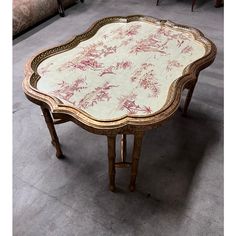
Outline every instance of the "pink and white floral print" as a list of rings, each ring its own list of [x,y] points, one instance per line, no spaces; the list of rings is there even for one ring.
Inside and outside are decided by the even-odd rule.
[[[134,53],[136,54],[139,52],[157,52],[161,54],[159,55],[168,55],[168,43],[171,41],[176,41],[176,43],[177,47],[181,47],[181,46],[184,42],[189,40],[189,38],[183,34],[181,33],[175,33],[171,30],[164,27],[160,27],[156,32],[156,33],[151,34],[146,38],[136,42],[136,45],[131,49],[130,53]],[[161,37],[165,36],[164,37],[164,38]]]
[[[100,74],[99,75],[100,77],[106,74],[117,74],[113,71],[122,70],[130,69],[132,64],[132,62],[131,61],[127,61],[123,60],[125,61],[118,62],[114,65],[112,65],[102,70]]]
[[[83,52],[79,53],[78,57],[80,55],[86,58],[88,57],[93,58],[98,58],[104,57],[110,54],[112,54],[116,52],[116,46],[107,46],[104,42],[100,41],[100,42],[89,45],[88,46],[83,48]]]
[[[154,65],[150,63],[143,63],[140,68],[136,69],[132,75],[130,79],[131,79],[131,82],[136,82],[137,84],[136,88],[140,87],[144,89],[144,90],[148,90],[152,93],[149,93],[149,97],[157,97],[160,92],[160,85],[155,77],[154,72]]]
[[[83,89],[86,89],[86,79],[84,78],[78,78],[71,84],[70,84],[67,82],[63,81],[59,83],[58,84],[59,88],[55,90],[52,91],[51,94],[58,97],[63,99],[69,102],[73,103],[75,102],[70,100],[72,96],[73,96],[75,92],[79,92]]]
[[[177,47],[180,48],[185,41],[183,40],[178,39],[177,42]]]
[[[182,41],[186,40],[190,40],[188,36],[187,35],[182,33],[183,32],[177,32],[172,30],[172,29],[162,26],[156,31],[157,37],[164,36],[166,39],[171,40],[184,40]]]
[[[141,27],[141,25],[137,24],[135,25],[131,25],[127,30],[127,28],[122,26],[122,27],[117,28],[117,29],[112,31],[113,39],[123,39],[128,37],[132,37],[138,34],[138,31]]]
[[[183,54],[188,54],[192,55],[193,48],[191,47],[193,46],[187,46],[185,47],[181,50],[182,55]]]
[[[116,29],[117,30],[112,31],[113,36],[112,36],[114,40],[120,40],[121,42],[118,47],[127,46],[134,40],[136,35],[138,34],[140,29],[141,29],[141,25],[139,24],[135,24],[137,25],[131,25],[127,30],[127,27],[123,27],[123,26]]]
[[[112,85],[108,82],[106,82],[102,85],[104,86],[97,87],[92,91],[85,95],[76,105],[80,108],[85,109],[91,106],[93,106],[99,102],[102,102],[107,101],[107,102],[111,99],[111,95],[109,94],[109,90],[114,87],[119,87],[116,85]]]
[[[176,60],[168,60],[168,63],[166,67],[166,71],[169,72],[174,68],[179,68],[183,66]]]
[[[64,69],[68,69],[73,70],[78,69],[84,71],[89,70],[87,69],[96,70],[101,69],[103,65],[97,61],[92,58],[86,58],[88,59],[81,60],[77,62],[74,60],[67,62],[66,65],[65,65],[60,68],[61,72]]]
[[[157,34],[150,34],[147,38],[140,40],[136,42],[136,45],[131,48],[130,53],[135,53],[137,56],[137,53],[142,52],[151,52],[160,53],[160,55],[166,55],[168,54],[166,49],[169,47],[167,45],[168,41],[169,40],[167,40],[163,42],[159,39],[158,40]]]
[[[48,69],[53,65],[52,61],[51,63],[49,63],[43,67],[41,67],[38,71],[39,75],[45,76],[44,75],[51,70]]]
[[[73,59],[63,64],[59,69],[59,71],[62,71],[66,69],[73,70],[78,69],[83,71],[90,70],[98,70],[103,68],[103,63],[99,62],[98,60],[109,55],[109,54],[113,54],[116,53],[116,46],[108,46],[103,43],[104,42],[98,42],[100,43],[90,45],[87,47],[83,48],[83,52],[82,52]]]
[[[51,57],[43,61],[38,68],[38,72],[41,77],[37,84],[37,88],[41,91],[52,94],[62,100],[62,102],[67,102],[97,119],[108,120],[117,119],[125,115],[132,115],[145,116],[157,112],[163,107],[166,101],[169,89],[174,80],[181,76],[185,67],[202,56],[205,52],[204,46],[195,41],[194,37],[188,31],[184,32],[177,29],[166,26],[144,22],[123,22],[108,24],[100,28],[94,36],[87,40],[82,41],[74,48],[70,50]]]
[[[137,94],[133,93],[128,94],[130,95],[124,96],[124,95],[118,98],[119,102],[118,108],[119,110],[128,112],[128,114],[138,114],[136,113],[148,114],[152,113],[152,112],[151,108],[144,105],[144,106],[137,105],[135,99],[136,101]]]

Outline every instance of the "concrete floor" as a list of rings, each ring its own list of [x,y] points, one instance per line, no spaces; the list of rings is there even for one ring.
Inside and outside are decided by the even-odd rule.
[[[223,235],[223,8],[215,9],[213,1],[197,1],[194,13],[190,11],[191,1],[167,0],[160,1],[160,6],[155,6],[155,0],[140,1],[136,0],[99,0],[95,1],[85,0],[84,4],[79,3],[66,11],[66,18],[56,16],[27,33],[14,40],[14,72],[13,85],[14,99],[13,110],[14,146],[13,155],[14,187],[13,212],[13,228],[15,236],[32,236],[53,235],[57,236],[88,235],[108,235],[213,236]],[[106,137],[91,134],[72,123],[63,124],[56,127],[67,159],[62,161],[56,159],[54,149],[51,144],[49,134],[38,106],[31,103],[25,98],[21,86],[23,78],[23,67],[27,59],[43,48],[56,45],[65,41],[82,32],[95,21],[103,17],[114,15],[129,15],[131,14],[142,14],[172,20],[178,23],[190,25],[199,28],[208,37],[215,42],[218,52],[215,62],[201,73],[190,106],[188,118],[183,118],[180,111],[169,121],[160,128],[147,132],[144,140],[137,181],[137,190],[133,193],[128,192],[129,173],[128,169],[117,170],[117,193],[108,192],[107,155]],[[130,154],[132,137],[129,137],[128,153]]]

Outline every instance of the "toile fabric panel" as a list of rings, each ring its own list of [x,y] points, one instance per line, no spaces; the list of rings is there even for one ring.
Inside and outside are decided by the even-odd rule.
[[[205,48],[203,44],[195,40],[193,34],[189,32],[173,28],[166,25],[156,24],[148,22],[134,21],[127,23],[110,23],[100,28],[94,36],[80,43],[74,48],[45,59],[38,67],[37,71],[41,77],[37,84],[37,89],[42,92],[46,93],[58,98],[65,104],[74,106],[88,114],[95,119],[100,120],[113,120],[118,119],[127,115],[140,116],[146,116],[158,112],[165,104],[171,84],[183,74],[184,68],[205,55]]]

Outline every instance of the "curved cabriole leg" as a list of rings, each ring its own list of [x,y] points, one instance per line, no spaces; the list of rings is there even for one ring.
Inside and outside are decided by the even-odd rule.
[[[135,191],[136,175],[137,177],[138,164],[141,152],[142,141],[144,134],[143,132],[139,132],[139,133],[134,134],[134,138],[133,151],[132,156],[131,173],[130,185],[129,187],[131,192]]]
[[[61,149],[58,137],[56,133],[55,126],[54,128],[53,120],[51,116],[50,111],[46,108],[41,107],[46,123],[50,133],[52,139],[52,143],[56,149],[56,155],[58,159],[63,159],[64,157],[62,152]]]
[[[191,86],[188,91],[187,97],[186,97],[184,106],[183,115],[186,116],[187,114],[187,112],[189,105],[190,104],[193,93],[196,83],[195,81]]]
[[[108,143],[108,155],[109,173],[109,187],[110,191],[114,192],[115,190],[115,167],[116,149],[116,135],[109,135],[108,137],[107,135]]]

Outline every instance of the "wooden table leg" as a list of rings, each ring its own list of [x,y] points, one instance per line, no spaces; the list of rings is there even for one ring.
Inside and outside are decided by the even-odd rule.
[[[196,83],[195,81],[190,87],[188,91],[188,92],[185,102],[184,106],[183,115],[185,116],[187,115],[187,111],[190,103],[191,101],[192,96]]]
[[[62,2],[62,0],[57,0],[58,6],[58,11],[61,17],[64,17],[65,16],[64,9]]]
[[[192,6],[191,10],[193,13],[193,9],[196,2],[196,0],[192,0]]]
[[[138,165],[139,159],[141,152],[142,141],[144,133],[143,132],[139,132],[139,133],[134,134],[134,138],[133,151],[132,156],[131,173],[130,185],[129,187],[131,192],[135,191],[136,176],[137,176]]]
[[[121,148],[120,152],[121,160],[123,163],[126,162],[127,150],[126,152],[127,148],[126,134],[122,134],[121,139],[121,141],[120,150]]]
[[[52,139],[52,143],[56,149],[56,155],[58,159],[60,159],[64,158],[63,153],[62,153],[58,137],[56,133],[55,126],[54,128],[53,120],[51,116],[50,111],[46,108],[41,107],[46,123],[50,133]]]
[[[115,190],[115,167],[116,149],[116,135],[109,135],[108,137],[107,135],[108,143],[108,155],[109,173],[109,187],[110,191],[114,192]]]

